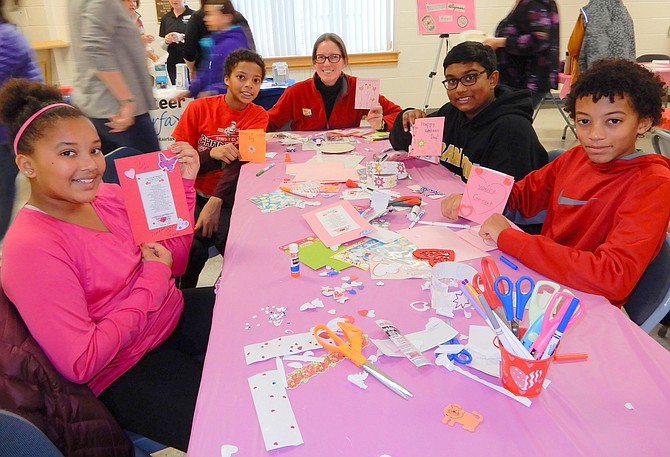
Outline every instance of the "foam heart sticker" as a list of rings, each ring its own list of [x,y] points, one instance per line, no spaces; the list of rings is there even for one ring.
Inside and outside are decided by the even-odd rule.
[[[436,264],[441,262],[454,261],[455,259],[455,253],[453,250],[441,249],[418,249],[413,252],[414,257],[421,259],[428,259],[430,266],[434,266]]]
[[[135,170],[134,168],[130,168],[124,172],[124,175],[130,179],[134,179],[135,175]]]
[[[398,265],[392,264],[380,263],[375,266],[373,271],[376,276],[384,276],[397,273],[400,269]]]

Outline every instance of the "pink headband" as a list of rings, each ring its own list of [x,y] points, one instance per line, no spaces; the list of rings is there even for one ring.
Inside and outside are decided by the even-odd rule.
[[[13,146],[15,155],[18,155],[18,144],[22,135],[25,131],[36,118],[47,110],[61,106],[66,107],[73,107],[66,103],[55,103],[46,106],[42,108],[29,117],[22,125],[18,131],[15,137]]]

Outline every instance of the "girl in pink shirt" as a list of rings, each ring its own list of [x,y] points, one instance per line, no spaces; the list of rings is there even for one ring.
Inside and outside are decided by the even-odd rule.
[[[203,364],[195,357],[205,353],[214,296],[212,290],[178,291],[174,278],[183,273],[193,235],[182,236],[158,243],[135,244],[119,186],[101,182],[105,166],[100,140],[92,123],[75,107],[64,103],[59,90],[36,82],[15,79],[7,82],[0,90],[0,120],[9,125],[18,169],[29,179],[31,192],[28,202],[19,212],[7,235],[3,248],[2,283],[7,295],[16,306],[32,335],[61,374],[72,382],[86,384],[111,410],[123,427],[181,449],[186,449]],[[172,149],[178,156],[189,208],[193,211],[195,199],[193,184],[199,168],[198,153],[186,143],[176,143]],[[170,374],[157,379],[160,373]]]

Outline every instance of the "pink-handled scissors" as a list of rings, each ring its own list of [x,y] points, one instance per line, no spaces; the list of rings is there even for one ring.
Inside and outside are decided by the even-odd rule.
[[[551,338],[554,334],[570,303],[575,296],[565,291],[561,291],[553,295],[548,305],[542,318],[542,323],[540,332],[530,348],[531,354],[543,354]],[[567,326],[566,330],[570,328],[583,313],[583,306],[579,305],[574,313]]]

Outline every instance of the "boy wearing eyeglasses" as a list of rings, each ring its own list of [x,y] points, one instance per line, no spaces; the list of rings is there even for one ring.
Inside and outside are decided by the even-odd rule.
[[[440,163],[467,182],[473,163],[511,175],[518,181],[531,171],[539,168],[547,163],[547,154],[532,126],[533,111],[530,92],[526,90],[515,90],[498,84],[499,74],[496,69],[497,63],[494,51],[489,47],[477,42],[464,42],[451,49],[443,62],[445,79],[443,83],[450,101],[429,117],[445,117]],[[397,116],[390,134],[391,145],[397,150],[407,150],[411,142],[410,130],[416,119],[426,117],[426,113],[418,109],[409,108]]]
[[[274,106],[268,111],[269,119],[268,132],[282,129],[295,130],[321,130],[358,127],[365,115],[370,126],[379,131],[389,131],[401,107],[379,94],[378,104],[370,109],[355,109],[355,98],[357,78],[343,73],[344,68],[348,63],[348,54],[343,40],[335,33],[327,33],[318,37],[313,47],[312,58],[315,73],[312,78],[299,82],[287,88]]]

